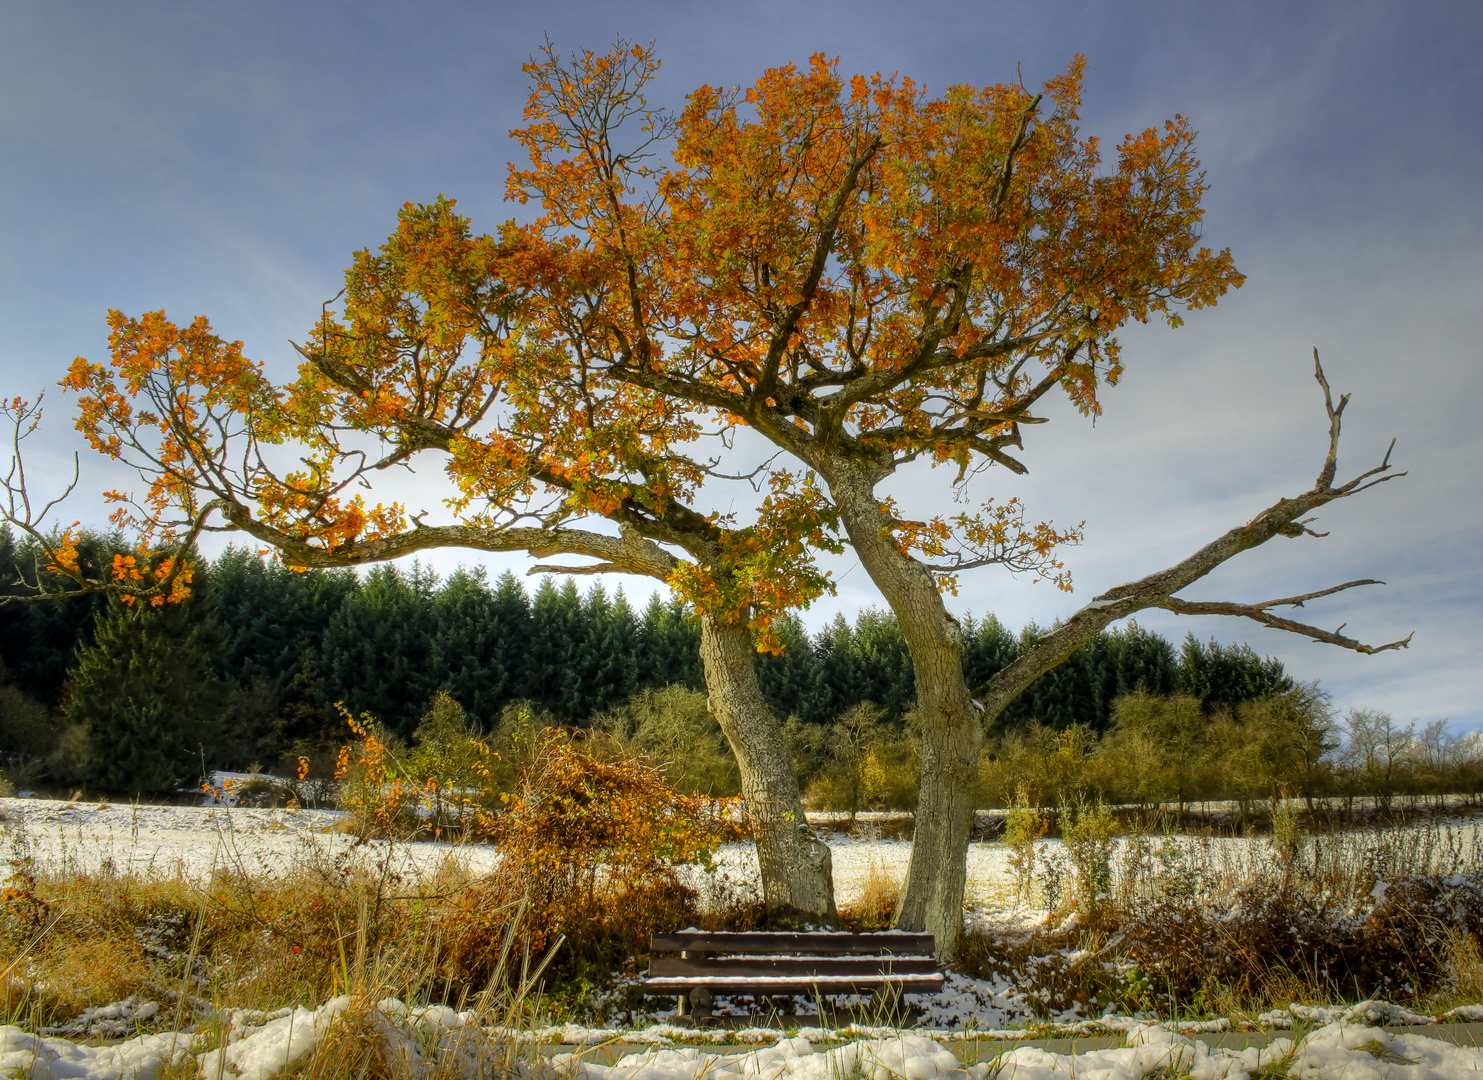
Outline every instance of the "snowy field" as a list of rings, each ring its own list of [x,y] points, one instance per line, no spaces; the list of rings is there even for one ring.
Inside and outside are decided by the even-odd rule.
[[[347,816],[337,811],[230,808],[218,806],[160,806],[0,798],[0,823],[9,837],[25,836],[39,867],[92,871],[108,866],[121,873],[205,876],[215,867],[256,873],[284,871],[297,860],[332,857],[350,850],[354,837],[338,830]],[[905,875],[911,849],[908,841],[855,841],[836,835],[831,844],[837,893],[842,904],[858,898],[874,869],[899,882]],[[451,855],[477,873],[494,867],[499,857],[492,846],[414,843],[394,846],[395,869],[429,871]],[[1007,881],[1003,844],[974,844],[969,855],[969,899],[988,903],[1003,895]],[[718,859],[721,874],[737,885],[756,881],[756,857],[750,845],[729,846]]]
[[[281,872],[300,862],[332,858],[350,851],[355,840],[344,828],[348,816],[336,811],[97,803],[31,799],[0,799],[0,837],[25,839],[39,867],[93,872],[108,866],[117,872],[202,877],[219,867],[250,873]],[[844,822],[823,814],[817,822],[830,842],[837,897],[842,906],[858,900],[873,874],[898,883],[904,879],[911,851],[910,841],[853,838],[842,831]],[[1015,908],[1006,847],[1001,843],[973,843],[968,852],[967,904],[982,916],[1038,917],[1033,911]],[[1415,837],[1402,843],[1417,870],[1427,863],[1444,872],[1451,851],[1480,844],[1475,819],[1463,818],[1445,823],[1446,838],[1427,825],[1391,831],[1392,838]],[[396,844],[389,853],[396,871],[429,871],[448,858],[458,859],[476,874],[492,869],[500,857],[492,846],[439,843]],[[1172,842],[1198,854],[1204,864],[1229,867],[1270,857],[1271,843],[1264,838],[1181,837]],[[757,875],[755,852],[748,844],[724,848],[717,860],[717,880],[709,883],[697,869],[695,884],[714,889],[755,887]],[[1037,844],[1040,864],[1056,855],[1062,844],[1053,838]],[[386,844],[364,845],[356,857],[379,858],[387,854]],[[872,819],[902,815],[861,815],[862,833],[870,834]],[[1374,834],[1348,834],[1358,842]]]
[[[950,972],[944,994],[916,999],[923,1025],[911,1033],[869,1029],[731,1032],[730,1038],[770,1045],[727,1054],[702,1044],[718,1036],[657,1025],[624,1032],[568,1026],[515,1033],[483,1029],[474,1017],[439,1006],[410,1010],[398,1001],[381,1002],[378,1029],[410,1062],[438,1056],[440,1076],[488,1076],[489,1055],[511,1041],[555,1043],[641,1042],[651,1046],[610,1066],[576,1057],[516,1071],[558,1080],[723,1080],[758,1077],[768,1080],[1008,1080],[1046,1080],[1071,1076],[1116,1080],[1175,1075],[1232,1080],[1253,1076],[1445,1078],[1483,1073],[1483,1050],[1454,1047],[1420,1033],[1402,1034],[1375,1025],[1483,1020],[1483,1007],[1469,1006],[1443,1017],[1421,1016],[1381,1001],[1334,1010],[1294,1006],[1256,1017],[1258,1027],[1279,1030],[1258,1048],[1225,1048],[1199,1041],[1202,1033],[1232,1030],[1231,1020],[1159,1025],[1128,1017],[1064,1014],[1051,1019],[1065,1035],[1119,1035],[1125,1045],[1069,1055],[1018,1043],[1035,1014],[1021,989],[1004,981],[976,981]],[[388,859],[399,872],[429,872],[451,857],[476,873],[496,866],[499,855],[492,846],[439,844],[355,845],[342,814],[331,811],[132,805],[0,799],[0,830],[9,856],[25,854],[47,869],[204,877],[217,867],[268,875],[331,858]],[[314,1053],[334,1016],[352,1006],[341,998],[315,1007],[233,1017],[231,1042],[219,1051],[198,1047],[193,1033],[151,1034],[100,1047],[0,1026],[0,1080],[152,1080],[162,1066],[195,1061],[202,1080],[266,1080]],[[978,842],[968,851],[969,920],[1027,929],[1045,913],[1015,904],[1004,844]],[[906,875],[910,842],[850,838],[837,831],[831,840],[837,895],[842,907],[858,899],[872,877],[897,883]],[[1269,840],[1179,837],[1171,842],[1202,853],[1208,865],[1271,858]],[[724,850],[712,878],[697,872],[697,884],[717,891],[755,888],[755,854],[747,845]],[[1474,824],[1459,820],[1447,826],[1451,845],[1477,843]],[[997,1040],[987,1051],[964,1048],[965,1031]],[[1412,850],[1437,830],[1398,838]],[[1053,857],[1060,844],[1042,841],[1040,857]]]

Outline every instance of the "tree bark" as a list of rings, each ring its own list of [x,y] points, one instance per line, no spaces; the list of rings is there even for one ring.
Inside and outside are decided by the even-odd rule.
[[[974,812],[974,785],[983,743],[983,725],[970,697],[962,669],[963,637],[959,623],[947,610],[929,568],[899,550],[887,528],[889,521],[876,499],[868,477],[848,463],[836,461],[826,477],[841,520],[860,561],[895,614],[912,658],[923,737],[919,796],[909,870],[893,921],[896,928],[933,934],[938,955],[950,956],[961,934],[967,851]]]
[[[701,613],[701,650],[711,707],[738,760],[743,792],[756,843],[768,924],[784,926],[838,925],[830,849],[812,830],[806,819],[795,773],[775,715],[761,693],[756,676],[751,632],[744,623],[724,625],[709,614]]]

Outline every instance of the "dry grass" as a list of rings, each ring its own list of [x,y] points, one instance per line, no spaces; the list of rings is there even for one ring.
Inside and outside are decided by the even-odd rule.
[[[882,862],[872,858],[864,885],[858,900],[853,904],[841,909],[841,919],[850,928],[863,931],[883,930],[890,927],[903,885],[902,880],[887,870]]]
[[[706,846],[728,837],[702,804],[665,788],[654,771],[630,760],[598,761],[565,739],[550,738],[535,762],[546,769],[528,776],[502,822],[502,859],[494,873],[478,877],[454,854],[427,873],[406,874],[395,842],[363,838],[333,857],[311,844],[282,872],[248,871],[226,836],[208,878],[37,867],[24,835],[12,832],[9,882],[0,898],[0,1010],[37,1028],[62,1027],[86,1009],[137,996],[163,1005],[156,1023],[164,1026],[227,1009],[268,1010],[357,994],[460,1006],[470,997],[540,986],[542,1007],[560,1012],[643,954],[649,934],[695,923],[729,928],[755,921],[757,905],[736,901],[735,910],[703,911],[700,894],[677,878],[670,860],[705,856]],[[521,991],[521,1009],[535,1000]]]
[[[1297,1001],[1312,1004],[1379,996],[1442,1007],[1483,996],[1483,958],[1476,959],[1483,936],[1483,848],[1476,830],[1434,822],[1417,827],[1279,838],[1233,845],[1216,839],[1132,834],[1115,845],[1051,856],[1043,874],[1042,895],[1054,899],[1052,917],[1033,933],[1009,938],[979,933],[966,936],[958,964],[969,975],[1007,977],[1029,990],[1038,1008],[1049,1014],[1073,1006],[1099,1010],[1112,1002],[1129,1011],[1227,1016],[1250,1015]],[[1102,882],[1102,892],[1089,898],[1083,882]]]

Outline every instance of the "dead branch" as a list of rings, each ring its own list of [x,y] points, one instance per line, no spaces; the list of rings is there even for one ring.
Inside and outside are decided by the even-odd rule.
[[[1361,579],[1303,594],[1257,603],[1183,600],[1175,595],[1240,553],[1276,537],[1325,536],[1308,528],[1311,511],[1407,474],[1389,472],[1393,439],[1379,464],[1361,472],[1344,483],[1335,485],[1343,413],[1351,397],[1345,393],[1336,404],[1315,348],[1315,378],[1323,393],[1330,435],[1324,461],[1312,488],[1292,498],[1281,498],[1246,523],[1236,527],[1174,565],[1134,581],[1113,587],[1088,603],[973,693],[987,702],[991,719],[1041,674],[1056,666],[1113,622],[1153,607],[1184,615],[1209,614],[1238,616],[1322,642],[1368,655],[1408,647],[1414,635],[1377,646],[1341,634],[1343,625],[1332,631],[1275,615],[1271,608],[1304,606],[1307,602],[1361,586],[1384,584],[1374,579]]]

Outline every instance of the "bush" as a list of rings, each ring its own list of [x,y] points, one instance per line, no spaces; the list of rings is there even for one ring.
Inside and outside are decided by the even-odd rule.
[[[849,708],[831,726],[815,736],[810,747],[801,737],[802,731],[792,733],[796,746],[814,751],[822,761],[818,772],[807,788],[808,805],[821,809],[849,811],[852,820],[860,810],[909,809],[916,805],[919,768],[919,740],[909,731],[898,731],[886,725],[881,710],[868,701]]]
[[[487,815],[494,805],[493,772],[498,756],[473,728],[459,703],[444,691],[438,691],[414,733],[415,748],[406,758],[406,772],[409,779],[420,786],[421,798],[428,815],[426,824],[432,828],[436,838],[449,828],[467,835],[488,825]]]
[[[1021,785],[1007,816],[1004,831],[1004,839],[1009,851],[1008,862],[1014,877],[1016,900],[1023,903],[1029,900],[1036,874],[1036,843],[1046,835],[1050,823],[1032,801],[1029,786]]]
[[[636,693],[622,705],[594,719],[593,725],[660,766],[667,782],[680,791],[726,798],[740,792],[740,776],[736,760],[714,716],[709,711],[707,695],[677,684],[657,690],[649,689]]]
[[[563,960],[610,967],[645,949],[649,934],[692,924],[700,917],[697,891],[682,880],[677,869],[688,862],[708,865],[717,846],[740,837],[734,804],[680,793],[667,785],[656,768],[610,744],[600,757],[563,730],[548,729],[542,732],[507,812],[500,817],[496,833],[504,857],[488,885],[468,895],[469,912],[488,912],[482,921],[474,917],[451,946],[458,967],[470,977],[488,977],[495,969],[513,913],[521,913],[517,932],[521,953],[538,958],[564,934]]]

